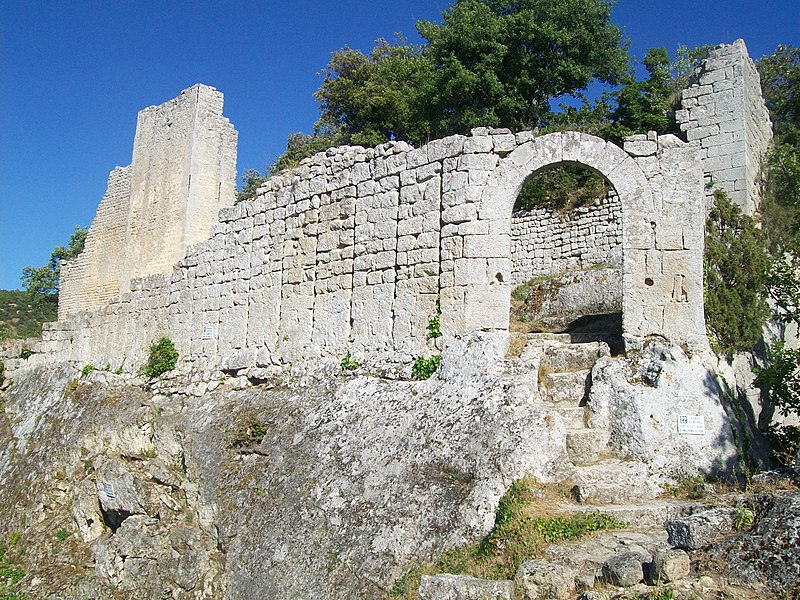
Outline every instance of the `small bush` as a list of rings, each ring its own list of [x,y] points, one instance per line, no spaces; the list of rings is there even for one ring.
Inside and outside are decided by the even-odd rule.
[[[772,445],[772,457],[775,462],[785,467],[792,467],[799,450],[800,450],[800,427],[792,425],[784,425],[772,424],[764,431],[765,435]]]
[[[26,360],[31,356],[33,355],[33,351],[28,348],[24,348],[20,350],[20,351],[18,358],[25,360]]]
[[[150,345],[148,360],[141,372],[145,377],[152,379],[158,377],[167,372],[175,368],[178,358],[178,354],[172,341],[166,337],[161,337],[158,341]]]
[[[348,352],[341,361],[341,368],[346,371],[353,371],[361,367],[360,363],[354,359],[352,357],[350,352]]]
[[[250,415],[244,417],[238,425],[234,429],[229,431],[227,436],[228,448],[241,448],[261,443],[267,433],[267,428],[263,421],[255,416]]]
[[[81,372],[83,376],[87,376],[92,373],[95,369],[94,365],[90,364],[86,364],[82,369]]]
[[[429,379],[436,371],[440,367],[441,355],[434,355],[428,358],[420,356],[416,358],[412,370],[413,375],[416,379],[423,380]]]
[[[442,337],[441,326],[441,309],[440,300],[437,296],[435,308],[435,313],[429,321],[427,328],[427,339],[436,339]]]
[[[62,542],[68,538],[71,534],[66,529],[62,528],[60,528],[56,533],[56,539],[60,542]]]

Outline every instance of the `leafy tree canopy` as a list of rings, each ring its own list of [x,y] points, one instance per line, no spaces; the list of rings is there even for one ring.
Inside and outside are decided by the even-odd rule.
[[[73,259],[83,251],[86,236],[89,230],[77,225],[70,238],[67,246],[57,246],[53,251],[47,264],[38,268],[30,266],[24,267],[21,279],[24,290],[36,297],[44,298],[57,296],[59,288],[60,268],[63,261]]]

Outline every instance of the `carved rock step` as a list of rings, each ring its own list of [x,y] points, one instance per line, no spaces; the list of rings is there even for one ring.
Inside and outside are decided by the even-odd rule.
[[[564,344],[571,344],[571,335],[568,333],[529,333],[527,336],[528,344],[541,345],[556,342]]]
[[[613,505],[567,504],[563,505],[559,508],[568,513],[598,512],[611,516],[620,521],[625,523],[632,529],[644,530],[654,528],[664,528],[667,521],[686,517],[707,510],[711,505],[688,501],[669,500],[663,501],[655,500],[644,503]]]
[[[656,497],[660,491],[657,485],[649,480],[646,467],[643,463],[625,461],[614,459],[607,459],[596,464],[587,466],[576,466],[571,473],[571,479],[574,484],[573,491],[578,501],[582,503],[613,504],[630,504],[652,499]]]
[[[561,416],[563,418],[565,425],[568,430],[574,430],[581,429],[586,427],[586,408],[579,406],[569,406],[559,405],[553,407]]]
[[[589,465],[595,463],[606,449],[610,434],[607,429],[593,429],[586,428],[582,429],[568,429],[566,433],[566,446],[569,459],[576,465]]]
[[[547,373],[540,373],[539,389],[545,401],[555,405],[578,406],[584,398],[588,390],[590,370],[579,370],[571,372]]]
[[[610,355],[609,345],[604,342],[589,342],[585,343],[559,344],[547,344],[543,346],[543,353],[541,359],[541,367],[550,372],[568,372],[580,370],[591,370],[597,360],[601,357]]]

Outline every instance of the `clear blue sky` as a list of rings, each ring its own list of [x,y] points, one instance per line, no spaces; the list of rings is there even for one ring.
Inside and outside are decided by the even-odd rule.
[[[162,103],[198,81],[215,86],[225,94],[225,113],[239,131],[238,170],[264,167],[282,152],[288,133],[311,130],[318,113],[312,94],[321,82],[317,74],[326,65],[330,53],[346,44],[367,51],[375,39],[400,32],[417,42],[414,24],[419,19],[437,20],[449,0],[271,0],[259,2],[75,1],[5,0],[0,9],[0,289],[17,289],[23,265],[43,265],[56,245],[65,244],[76,225],[89,225],[104,192],[109,170],[130,163],[137,111],[147,106]],[[670,1],[618,0],[612,18],[631,41],[631,51],[640,58],[648,47],[665,46],[672,53],[678,45],[729,43],[741,36],[754,58],[771,53],[780,42],[800,46],[800,0],[674,0]]]

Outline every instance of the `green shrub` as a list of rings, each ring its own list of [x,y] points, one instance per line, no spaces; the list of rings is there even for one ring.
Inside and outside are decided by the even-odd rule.
[[[348,352],[341,361],[341,368],[346,371],[353,371],[361,367],[360,363],[354,359],[352,357],[350,352]]]
[[[59,542],[63,542],[65,540],[71,535],[70,532],[63,528],[59,528],[55,535],[57,537],[56,538]]]
[[[150,345],[148,360],[141,372],[145,377],[152,379],[158,377],[167,372],[175,368],[178,358],[178,354],[172,341],[166,337],[162,337],[157,341]]]
[[[441,355],[434,355],[428,358],[420,356],[416,358],[412,370],[413,375],[416,379],[423,380],[429,379],[436,371],[440,367]]]
[[[751,350],[761,339],[763,327],[770,313],[769,306],[766,299],[770,260],[762,234],[750,217],[742,214],[741,209],[730,200],[724,191],[719,189],[714,192],[715,204],[709,215],[706,232],[706,244],[704,260],[705,284],[705,307],[706,323],[716,348],[723,353],[743,352]]]
[[[784,425],[772,424],[763,432],[772,445],[772,457],[775,462],[785,467],[792,467],[799,450],[800,450],[800,427],[792,425]]]
[[[261,419],[252,415],[245,415],[233,429],[227,432],[227,444],[229,448],[241,448],[256,444],[260,444],[263,440],[267,433],[267,427]]]
[[[86,364],[82,369],[81,372],[83,376],[87,376],[92,373],[95,369],[94,365],[90,364]]]
[[[27,348],[22,348],[19,353],[18,358],[25,360],[26,360],[31,356],[33,355],[33,351],[31,349]]]

